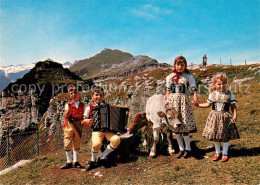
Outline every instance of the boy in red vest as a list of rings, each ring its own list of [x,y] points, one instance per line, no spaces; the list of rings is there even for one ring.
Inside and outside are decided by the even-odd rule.
[[[93,101],[86,109],[84,113],[84,119],[82,122],[83,126],[88,124],[91,128],[92,127],[93,132],[92,133],[92,157],[90,162],[85,167],[86,171],[88,171],[98,166],[98,164],[101,165],[106,166],[107,162],[106,156],[109,154],[117,148],[120,143],[120,137],[114,133],[112,132],[104,131],[94,127],[93,125],[95,122],[92,118],[92,112],[93,108],[100,106],[104,106],[106,104],[103,100],[104,96],[104,92],[102,88],[98,86],[94,86],[96,87],[93,87],[92,95],[91,96]],[[97,157],[98,153],[101,148],[104,137],[110,142],[105,150],[102,154],[98,160]]]
[[[83,115],[85,107],[83,103],[79,101],[79,94],[77,90],[76,86],[73,85],[68,87],[68,92],[71,99],[70,101],[65,104],[65,123],[63,124],[64,132],[64,148],[66,152],[67,161],[66,165],[61,167],[61,169],[66,169],[74,167],[77,168],[77,167],[82,168],[82,167],[78,161],[78,154],[80,149],[80,145],[82,133],[82,127],[81,122],[83,119]],[[73,159],[74,165],[72,165],[72,148],[73,150]]]

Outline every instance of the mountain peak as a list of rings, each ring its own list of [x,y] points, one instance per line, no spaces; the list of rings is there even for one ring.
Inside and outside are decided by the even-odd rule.
[[[130,53],[124,52],[117,49],[114,50],[106,48],[94,56],[80,61],[73,65],[70,69],[71,71],[76,72],[83,72],[88,76],[93,76],[97,74],[101,69],[103,64],[106,64],[108,68],[109,67],[110,67],[114,64],[119,64],[123,62],[123,61],[132,57],[133,57]]]
[[[48,58],[44,61],[49,61],[53,62],[54,61],[50,58]]]
[[[20,79],[19,78],[16,82],[10,83],[4,91],[8,94],[10,94],[6,92],[12,92],[12,88],[13,86],[20,87],[21,84],[25,84],[27,86],[30,84],[64,84],[75,83],[81,81],[82,83],[82,79],[78,76],[73,73],[68,69],[67,68],[63,68],[62,64],[55,62],[49,61],[45,60],[47,61],[40,61],[36,63],[34,68],[32,69],[27,73]],[[18,84],[16,85],[13,84]]]
[[[52,61],[46,60],[44,61],[38,61],[40,62],[36,63],[35,68],[44,69],[59,68],[63,68],[62,64]]]

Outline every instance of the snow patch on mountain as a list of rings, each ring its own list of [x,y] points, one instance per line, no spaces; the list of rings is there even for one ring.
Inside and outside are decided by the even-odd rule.
[[[9,83],[14,82],[19,78],[21,78],[27,73],[34,67],[36,63],[31,63],[33,64],[24,65],[20,64],[20,65],[13,66],[15,65],[5,66],[0,66],[0,75],[1,79],[0,84],[0,92],[6,87],[7,87]],[[71,67],[72,63],[71,64],[68,60],[67,62],[63,63],[63,67],[66,68],[67,68]],[[53,60],[49,58],[44,61],[53,61]]]
[[[68,61],[64,63],[63,62],[63,67],[66,68],[68,68],[72,66],[72,63]]]
[[[6,77],[8,77],[8,74],[13,73],[17,73],[23,71],[32,69],[35,65],[35,63],[26,65],[22,65],[12,66],[14,65],[6,66],[0,66],[0,70],[4,71]]]
[[[23,77],[23,75],[30,71],[35,65],[37,63],[31,63],[33,64],[24,65],[20,64],[20,65],[13,66],[15,65],[5,66],[0,66],[0,70],[4,71],[6,77],[10,78],[10,74],[14,75],[14,73],[18,73],[21,72],[21,75],[17,75],[19,76],[19,78]],[[63,62],[63,66],[64,68],[68,68],[73,64],[68,61],[64,63]],[[47,59],[45,60],[47,61],[53,61],[53,60],[49,58]],[[17,79],[12,79],[10,80],[14,81]]]

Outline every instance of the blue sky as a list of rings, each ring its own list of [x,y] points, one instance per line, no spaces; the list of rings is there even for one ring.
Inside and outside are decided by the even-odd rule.
[[[160,61],[172,64],[174,58],[178,55],[186,56],[188,63],[201,63],[203,55],[207,54],[209,63],[219,63],[220,57],[223,63],[228,64],[231,58],[233,63],[241,64],[244,60],[251,62],[260,61],[260,0],[0,0],[0,21],[1,30],[0,34],[1,54],[0,66],[35,63],[40,60],[51,58],[58,62],[72,61],[88,58],[100,52],[105,48],[116,49],[128,52],[134,55],[147,55]]]

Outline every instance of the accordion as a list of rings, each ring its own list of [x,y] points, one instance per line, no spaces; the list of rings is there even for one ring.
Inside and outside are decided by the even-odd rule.
[[[124,132],[126,131],[125,126],[127,125],[129,110],[129,108],[120,107],[106,104],[107,105],[101,106],[99,106],[92,109],[92,119],[94,120],[94,124],[92,126],[92,130],[95,131],[100,131],[119,132]]]

